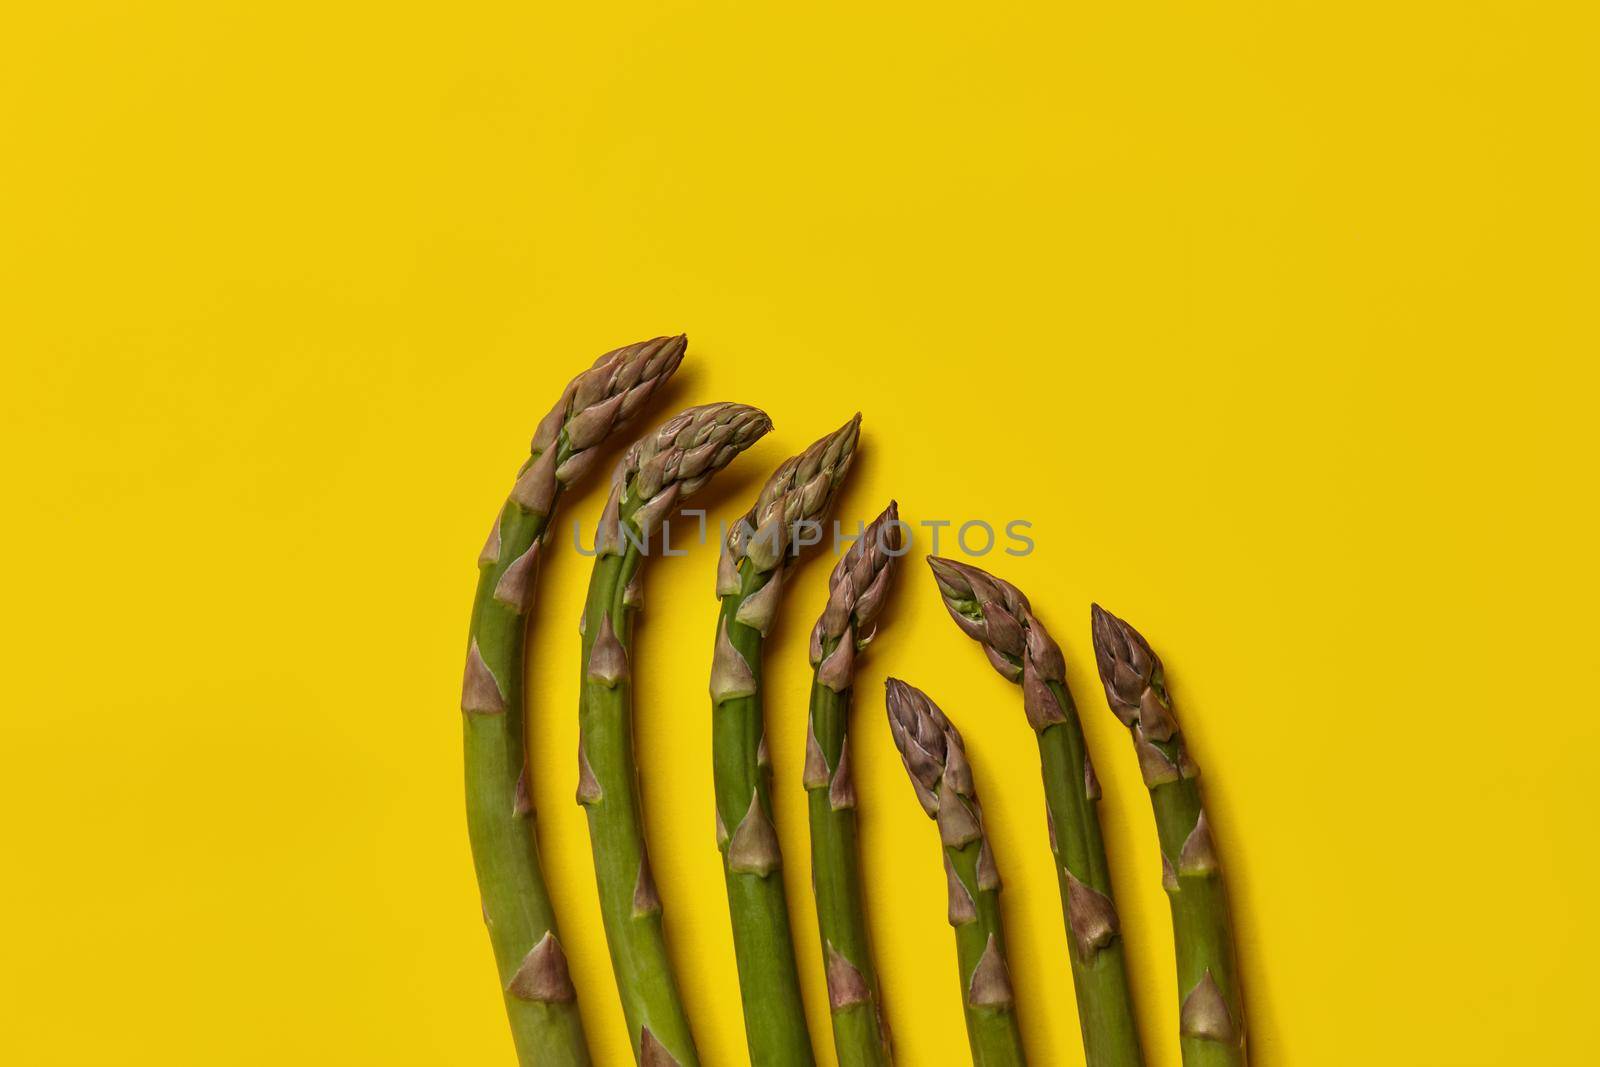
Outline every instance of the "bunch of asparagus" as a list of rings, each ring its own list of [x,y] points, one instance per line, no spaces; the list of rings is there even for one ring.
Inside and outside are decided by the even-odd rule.
[[[590,1058],[554,910],[542,875],[531,795],[525,648],[538,568],[558,498],[598,462],[605,441],[644,406],[681,363],[687,342],[680,334],[609,351],[571,382],[535,432],[530,452],[481,552],[462,692],[469,837],[513,1042],[522,1065],[589,1064]],[[643,563],[681,504],[772,427],[764,412],[723,402],[686,409],[634,443],[618,462],[595,538],[594,568],[581,620],[577,800],[587,811],[601,913],[631,1047],[641,1065],[687,1067],[701,1062],[671,964],[645,836],[634,744],[632,624],[642,602]],[[857,451],[860,415],[780,465],[722,543],[716,589],[719,605],[711,662],[713,796],[751,1061],[757,1067],[814,1065],[784,888],[765,731],[763,665],[766,642],[803,547],[817,543]],[[1036,735],[1045,790],[1045,827],[1058,878],[1079,1024],[1089,1067],[1138,1067],[1144,1062],[1098,808],[1100,790],[1066,678],[1065,656],[1017,587],[966,563],[929,557],[939,595],[955,624],[978,643],[996,672],[1021,688],[1023,717]],[[801,784],[808,793],[812,878],[835,1049],[843,1067],[893,1063],[890,1030],[866,920],[848,726],[857,659],[876,634],[897,558],[909,548],[892,501],[839,558],[808,647],[813,673]],[[1095,605],[1091,627],[1097,667],[1111,709],[1128,729],[1152,802],[1173,922],[1180,990],[1178,1028],[1185,1067],[1242,1067],[1246,1062],[1244,1017],[1227,900],[1195,767],[1178,726],[1159,659],[1137,631]],[[961,732],[924,693],[892,677],[885,688],[889,727],[920,805],[938,826],[960,970],[960,993],[975,1065],[1026,1062],[999,904],[1000,876]]]

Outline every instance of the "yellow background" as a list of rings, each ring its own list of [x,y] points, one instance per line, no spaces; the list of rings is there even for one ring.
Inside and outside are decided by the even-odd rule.
[[[1235,901],[1258,1065],[1577,1063],[1592,1053],[1596,919],[1594,628],[1595,91],[1588,5],[1520,3],[315,4],[12,4],[0,19],[0,416],[5,663],[0,731],[0,1060],[17,1064],[504,1064],[511,1057],[464,835],[457,698],[475,554],[537,421],[568,377],[603,349],[658,332],[688,330],[692,352],[667,405],[731,398],[765,405],[778,429],[707,494],[717,518],[737,515],[773,464],[863,408],[864,452],[839,509],[852,522],[897,496],[908,519],[1032,520],[1036,554],[987,561],[1026,590],[1063,644],[1107,797],[1103,806],[1152,1064],[1176,1064],[1170,939],[1152,828],[1130,749],[1094,684],[1086,618],[1091,598],[1130,618],[1162,651],[1208,789]],[[891,671],[927,688],[966,732],[997,844],[1026,1038],[1038,1064],[1081,1063],[1032,741],[1012,691],[946,619],[915,557],[860,681],[857,748],[875,936],[902,1063],[947,1065],[966,1055],[935,842],[882,729],[880,679]],[[714,553],[653,564],[640,640],[650,830],[680,969],[707,1063],[743,1063],[743,1042],[710,805],[707,701]],[[575,618],[588,567],[570,551],[550,556],[533,643],[541,829],[592,1044],[603,1064],[626,1062],[574,781]],[[791,591],[771,654],[770,727],[792,904],[819,1053],[830,1063],[798,781],[808,669],[802,649],[829,567],[815,559]],[[565,520],[596,518],[598,479],[570,500]]]

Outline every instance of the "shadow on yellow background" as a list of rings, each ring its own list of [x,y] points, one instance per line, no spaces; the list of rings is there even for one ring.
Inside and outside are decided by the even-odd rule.
[[[1106,795],[1103,809],[1151,1064],[1177,1063],[1171,944],[1150,817],[1130,750],[1094,682],[1087,628],[1091,598],[1138,624],[1161,652],[1207,787],[1236,905],[1255,1061],[1265,1066],[1575,1063],[1586,1057],[1594,954],[1593,751],[1595,141],[1591,11],[1578,4],[863,5],[236,5],[98,3],[13,9],[0,36],[0,427],[7,505],[0,799],[9,872],[0,880],[0,1061],[19,1064],[504,1064],[510,1056],[463,829],[457,687],[477,549],[534,425],[566,379],[602,350],[654,333],[688,330],[691,356],[664,405],[732,398],[765,406],[778,429],[720,479],[713,517],[738,515],[770,466],[861,408],[864,451],[839,509],[852,522],[897,497],[907,520],[1030,520],[1036,552],[986,563],[1024,588],[1062,644]],[[949,624],[922,568],[923,537],[860,679],[855,753],[879,964],[902,1063],[959,1063],[965,1048],[936,844],[882,728],[881,679],[889,671],[927,688],[966,732],[1004,878],[1020,1013],[1036,1063],[1081,1063],[1033,741],[1011,690]],[[711,550],[652,567],[637,651],[649,826],[669,927],[707,1063],[743,1063],[743,1040],[710,802],[707,673],[715,612]],[[592,1045],[602,1063],[627,1062],[574,783],[577,614],[588,565],[569,551],[549,554],[532,650],[539,823]],[[813,559],[791,590],[769,654],[769,723],[792,908],[819,1054],[832,1061],[804,856],[805,635],[821,604],[828,563]],[[565,511],[591,528],[602,500],[596,478]]]

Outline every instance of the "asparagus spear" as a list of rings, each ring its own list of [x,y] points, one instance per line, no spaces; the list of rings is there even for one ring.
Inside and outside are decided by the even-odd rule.
[[[1047,803],[1046,812],[1066,926],[1073,950],[1069,956],[1086,1059],[1088,1067],[1135,1067],[1143,1062],[1128,984],[1126,963],[1096,803],[1100,793],[1075,706],[1065,682],[1065,663],[1059,647],[1031,611],[1029,601],[1016,587],[975,567],[931,556],[928,561],[948,611],[962,631],[979,642],[992,665],[1005,679],[1021,685],[1026,719],[1036,732]]]
[[[856,654],[873,639],[895,560],[904,551],[896,504],[892,502],[862,533],[831,572],[827,607],[811,633],[810,656],[814,668],[803,784],[808,792],[813,886],[827,980],[835,1046],[840,1067],[885,1067],[893,1061],[862,901],[854,791],[848,755],[847,731]]]
[[[949,898],[948,919],[956,933],[962,996],[974,1067],[998,1067],[1026,1064],[1015,1010],[999,901],[1000,879],[986,832],[961,734],[924,693],[892,677],[886,681],[886,702],[891,733],[909,774],[918,799],[929,816],[936,819],[943,848]]]
[[[672,972],[663,931],[661,909],[644,838],[633,733],[632,620],[641,603],[642,564],[666,517],[713,475],[772,427],[767,415],[752,407],[723,403],[688,409],[633,445],[619,465],[596,535],[594,568],[582,618],[580,728],[578,801],[587,812],[605,931],[632,1047],[641,1065],[691,1067],[699,1062],[689,1022]]]
[[[710,687],[713,710],[713,766],[718,845],[723,857],[749,1051],[753,1067],[783,1067],[815,1063],[805,1018],[782,878],[779,842],[773,825],[761,684],[762,649],[786,576],[807,538],[800,536],[825,518],[850,465],[858,437],[860,415],[779,466],[762,489],[754,506],[725,538],[716,582],[720,605]]]
[[[1092,608],[1092,631],[1098,669],[1111,709],[1130,730],[1144,781],[1150,791],[1163,861],[1163,884],[1169,896],[1175,936],[1180,1002],[1180,1044],[1185,1067],[1243,1067],[1247,1062],[1243,1011],[1228,902],[1198,781],[1199,769],[1189,756],[1166,689],[1162,663],[1138,631],[1095,604]]]
[[[541,865],[525,767],[524,647],[542,542],[561,491],[594,465],[602,442],[614,428],[635,414],[679,365],[687,342],[681,336],[655,339],[608,352],[572,381],[534,433],[530,453],[479,557],[479,579],[473,607],[462,699],[468,831],[487,925],[520,1064],[553,1067],[591,1062]]]

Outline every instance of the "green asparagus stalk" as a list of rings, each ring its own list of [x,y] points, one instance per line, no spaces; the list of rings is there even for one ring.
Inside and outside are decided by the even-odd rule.
[[[634,414],[679,366],[687,341],[679,336],[642,342],[608,353],[572,381],[533,435],[531,454],[494,524],[479,560],[479,579],[473,607],[462,699],[468,832],[487,925],[519,1063],[543,1067],[588,1064],[590,1059],[552,906],[542,872],[526,770],[524,664],[526,623],[533,600],[541,548],[560,492],[594,465],[606,436]]]
[[[781,465],[762,489],[754,506],[725,538],[716,582],[720,605],[710,688],[713,711],[713,766],[718,845],[723,857],[749,1052],[753,1067],[809,1067],[815,1060],[806,1023],[782,876],[779,843],[773,823],[761,682],[763,640],[773,620],[785,580],[801,547],[820,538],[820,527],[851,464],[859,433],[859,413],[841,428]]]
[[[990,662],[1003,677],[1022,687],[1024,712],[1037,737],[1046,796],[1046,813],[1067,932],[1073,948],[1069,956],[1087,1067],[1138,1067],[1143,1061],[1128,983],[1126,962],[1096,802],[1100,793],[1076,709],[1065,681],[1065,662],[1059,647],[1033,613],[1028,600],[1016,587],[975,567],[931,556],[928,561],[946,607],[961,630],[980,643]]]
[[[1014,1003],[999,899],[1000,877],[983,824],[983,817],[961,735],[925,693],[892,677],[886,681],[886,702],[891,733],[909,774],[917,797],[927,814],[936,820],[943,848],[948,892],[948,920],[956,933],[962,998],[974,1067],[1004,1067],[1026,1064]]]
[[[1111,709],[1130,730],[1144,781],[1150,792],[1163,860],[1163,885],[1168,894],[1174,928],[1180,1000],[1180,1045],[1184,1067],[1244,1067],[1247,1063],[1244,1018],[1229,906],[1198,779],[1199,769],[1189,755],[1166,688],[1162,663],[1142,636],[1129,625],[1094,604],[1092,611],[1092,632],[1099,674]]]
[[[887,1067],[893,1060],[864,910],[855,813],[856,798],[848,754],[848,726],[856,655],[873,639],[896,558],[905,550],[895,502],[863,531],[831,573],[828,605],[811,633],[810,656],[814,668],[803,782],[808,794],[813,884],[837,1057],[841,1067]]]
[[[662,907],[653,878],[644,836],[638,770],[634,756],[632,622],[642,600],[642,565],[653,544],[665,543],[665,520],[713,475],[772,428],[766,414],[752,407],[723,403],[688,409],[633,445],[619,465],[595,538],[595,561],[581,624],[580,732],[578,802],[586,808],[605,932],[633,1052],[646,1067],[697,1067],[699,1060],[690,1025],[672,971],[663,929]]]

